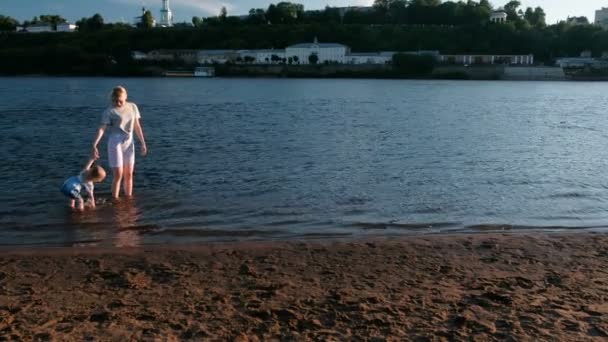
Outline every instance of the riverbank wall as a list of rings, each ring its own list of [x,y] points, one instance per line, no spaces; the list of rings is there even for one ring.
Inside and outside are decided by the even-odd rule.
[[[553,67],[541,66],[527,67],[522,66],[518,67],[505,67],[504,74],[501,79],[508,80],[527,80],[550,81],[559,81],[566,80],[566,77],[561,67]]]
[[[217,75],[227,77],[274,77],[297,78],[398,78],[447,79],[474,80],[524,80],[549,81],[566,80],[565,76],[561,68],[555,67],[536,66],[532,67],[495,65],[479,66],[436,66],[430,74],[418,74],[404,73],[390,65],[349,65],[338,64],[334,65],[226,65],[216,66]]]

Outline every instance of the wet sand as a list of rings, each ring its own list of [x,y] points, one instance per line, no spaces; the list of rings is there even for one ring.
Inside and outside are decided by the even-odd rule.
[[[268,340],[398,340],[441,341],[538,340],[599,341],[608,339],[608,235],[588,233],[568,234],[533,234],[503,235],[432,235],[391,239],[371,239],[354,241],[253,243],[104,250],[86,248],[0,251],[0,340],[190,340],[224,340],[245,341]]]

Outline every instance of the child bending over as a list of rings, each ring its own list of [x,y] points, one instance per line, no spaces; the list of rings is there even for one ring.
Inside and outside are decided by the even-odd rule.
[[[65,195],[70,198],[68,203],[69,207],[73,209],[84,210],[85,197],[89,201],[89,205],[94,208],[95,207],[94,188],[94,184],[102,181],[106,176],[106,172],[102,167],[97,165],[92,167],[95,159],[91,158],[79,175],[68,178],[61,187],[61,192]]]

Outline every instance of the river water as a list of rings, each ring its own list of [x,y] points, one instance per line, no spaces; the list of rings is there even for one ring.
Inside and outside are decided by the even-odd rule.
[[[78,246],[83,245],[120,246],[218,241],[294,239],[430,233],[529,230],[605,230],[608,225],[608,114],[608,83],[471,81],[236,79],[105,78],[0,78],[0,246]],[[81,213],[70,212],[58,187],[84,164],[102,112],[108,105],[110,89],[120,83],[129,89],[129,99],[139,105],[150,156],[136,158],[134,199],[110,202],[110,177],[96,187],[99,208]],[[108,168],[104,139],[100,145],[101,165]]]

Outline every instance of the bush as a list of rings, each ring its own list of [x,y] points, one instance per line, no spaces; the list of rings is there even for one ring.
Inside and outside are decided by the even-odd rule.
[[[435,64],[435,60],[432,56],[416,55],[410,54],[398,53],[393,56],[392,62],[396,72],[404,76],[425,76],[431,74],[434,68]]]

